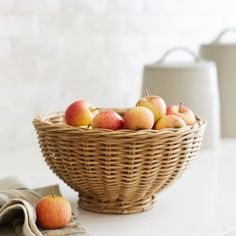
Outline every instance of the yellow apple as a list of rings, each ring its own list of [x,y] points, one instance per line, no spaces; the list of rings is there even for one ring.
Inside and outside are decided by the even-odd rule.
[[[136,105],[138,106],[142,106],[147,108],[151,110],[154,116],[154,121],[156,122],[160,119],[165,115],[166,115],[166,104],[164,100],[161,97],[153,95],[149,95],[147,90],[145,90],[146,96],[146,97],[139,100]]]
[[[127,111],[124,116],[124,128],[127,129],[135,130],[146,129],[152,129],[152,128],[154,124],[154,116],[152,112],[147,108],[142,106],[138,106],[133,108],[132,108]]]
[[[185,127],[186,125],[186,124],[183,119],[182,119],[179,117],[175,115],[165,115],[167,116],[163,116],[156,124],[154,128],[154,129],[158,130],[166,128],[178,128]]]

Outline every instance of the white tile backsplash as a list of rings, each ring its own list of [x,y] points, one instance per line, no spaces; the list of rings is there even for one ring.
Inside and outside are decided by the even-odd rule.
[[[35,132],[31,122],[36,115],[44,112],[62,110],[70,103],[77,99],[82,98],[90,101],[99,107],[128,107],[134,105],[141,93],[142,71],[143,65],[156,60],[170,47],[181,45],[185,45],[196,51],[199,44],[213,39],[219,31],[228,26],[235,27],[236,19],[234,10],[236,4],[234,0],[127,0],[5,0],[0,0],[0,147],[0,151],[5,150],[17,149],[35,144]]]
[[[15,0],[15,8],[17,12],[23,12],[21,13],[28,12],[30,13],[35,12],[50,13],[54,13],[60,11],[61,9],[61,0],[22,0]]]
[[[181,9],[180,0],[179,1],[173,0],[166,0],[162,1],[152,0],[146,0],[147,7],[147,11],[150,13],[155,13],[162,14],[171,13],[175,14],[177,12],[181,11]]]
[[[99,14],[106,12],[107,6],[107,1],[109,0],[95,0],[97,1],[91,0],[62,0],[62,5],[63,11],[70,13],[79,13],[86,14],[101,13]]]
[[[10,13],[12,14],[0,14],[0,37],[3,38],[25,37],[29,36],[33,34],[33,30],[32,17],[31,15],[25,15]]]
[[[8,13],[12,11],[13,11],[15,2],[13,1],[15,0],[0,0],[0,12],[3,13]]]
[[[107,12],[114,13],[128,14],[129,13],[143,13],[145,9],[146,3],[145,1],[141,0],[114,0],[110,1],[108,0],[107,3]]]
[[[8,39],[0,39],[0,58],[4,59],[3,60],[12,56],[12,41]]]

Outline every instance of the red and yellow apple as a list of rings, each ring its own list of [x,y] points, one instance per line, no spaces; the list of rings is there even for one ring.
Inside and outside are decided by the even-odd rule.
[[[155,129],[158,130],[166,128],[178,128],[185,127],[186,125],[185,121],[181,118],[179,116],[173,115],[165,115],[167,116],[163,116],[157,123],[156,122]]]
[[[98,112],[96,109],[96,107],[92,104],[84,100],[78,100],[73,103],[66,109],[65,114],[65,120],[68,125],[75,126],[88,126],[92,121],[94,117]]]
[[[133,108],[132,108],[127,111],[124,116],[124,128],[127,129],[135,130],[146,129],[152,129],[152,128],[154,124],[154,116],[150,109],[147,108],[142,106],[138,106]]]
[[[184,106],[182,102],[181,101],[180,105],[176,105],[168,106],[167,109],[167,115],[176,115],[183,119],[187,125],[193,125],[195,123],[196,119],[194,114],[188,107]]]
[[[92,121],[91,126],[93,128],[99,128],[115,130],[122,129],[124,126],[124,122],[121,116],[117,113],[111,110],[105,110],[101,111],[96,115]]]
[[[166,104],[164,100],[161,97],[153,95],[149,95],[147,90],[145,90],[146,96],[146,97],[139,100],[136,105],[138,106],[142,106],[147,108],[151,110],[154,116],[154,121],[156,122],[160,119],[165,115],[166,115]]]
[[[71,208],[71,206],[68,200],[63,197],[52,194],[44,197],[40,199],[36,206],[37,223],[42,227],[46,229],[54,229],[61,228],[68,224],[71,218],[72,213]]]

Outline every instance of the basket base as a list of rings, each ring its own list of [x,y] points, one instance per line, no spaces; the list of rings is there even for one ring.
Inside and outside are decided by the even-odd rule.
[[[83,209],[94,212],[98,213],[109,214],[130,214],[139,213],[148,210],[153,207],[153,206],[155,202],[155,197],[154,195],[150,197],[134,202],[125,202],[121,201],[111,202],[103,202],[84,196],[79,195],[78,205]]]

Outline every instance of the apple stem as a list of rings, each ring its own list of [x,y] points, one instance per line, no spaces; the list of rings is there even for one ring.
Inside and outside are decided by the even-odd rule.
[[[90,128],[91,124],[88,124],[87,128]]]
[[[182,112],[183,102],[180,102],[179,109],[180,114]]]
[[[100,108],[95,108],[90,111],[92,112],[98,110]]]
[[[55,195],[53,190],[51,190],[51,194],[54,199],[54,197]]]
[[[147,100],[149,98],[149,94],[148,89],[146,89],[144,90]]]

